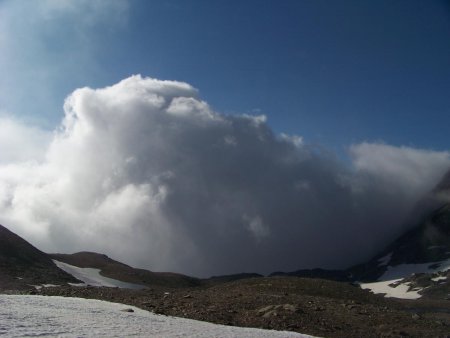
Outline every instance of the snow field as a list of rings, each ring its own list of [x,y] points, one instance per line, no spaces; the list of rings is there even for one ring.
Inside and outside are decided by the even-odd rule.
[[[88,268],[82,268],[78,267],[65,263],[54,260],[53,261],[59,268],[68,273],[72,275],[76,278],[84,282],[84,284],[70,284],[76,286],[82,286],[87,285],[96,286],[115,287],[133,289],[142,289],[146,287],[136,284],[123,282],[115,279],[110,278],[100,275],[100,269]]]
[[[32,336],[49,337],[185,337],[203,337],[207,338],[220,337],[252,337],[256,338],[275,337],[288,337],[306,338],[310,336],[292,332],[286,332],[227,326],[187,319],[158,315],[127,305],[102,301],[77,298],[54,297],[27,295],[0,295],[0,336],[9,337],[28,337]],[[134,312],[126,312],[130,308]]]

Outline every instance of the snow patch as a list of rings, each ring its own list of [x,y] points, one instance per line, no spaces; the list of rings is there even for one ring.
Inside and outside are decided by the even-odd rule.
[[[44,286],[44,288],[55,287],[59,287],[59,285],[51,284],[43,284],[39,285],[29,285],[32,286],[37,290],[39,290],[43,288]]]
[[[86,283],[71,283],[69,282],[68,284],[75,287],[83,287],[87,285]]]
[[[115,279],[110,278],[100,275],[100,269],[88,268],[82,268],[78,267],[65,263],[59,261],[53,260],[53,261],[59,268],[85,283],[84,285],[96,286],[115,287],[131,289],[142,289],[146,287],[141,285],[136,284],[123,282]],[[83,286],[83,284],[76,284],[72,283],[69,285],[79,286]]]
[[[422,289],[417,288],[417,289],[410,290],[410,282],[401,283],[404,279],[414,274],[421,273],[434,273],[446,271],[450,269],[450,259],[439,262],[434,262],[418,264],[402,264],[394,266],[388,266],[384,274],[379,278],[377,282],[371,283],[360,283],[361,289],[368,289],[376,294],[385,294],[385,297],[390,297],[406,299],[417,299],[421,297],[419,293]]]
[[[430,279],[433,281],[437,281],[436,282],[442,281],[447,279],[447,276],[440,276],[436,277]]]
[[[421,290],[409,290],[410,286],[410,283],[400,283],[403,279],[395,279],[397,280],[392,280],[376,282],[372,283],[364,283],[360,284],[362,289],[368,289],[376,294],[385,294],[386,299],[387,298],[419,299],[422,296],[417,292]]]
[[[187,319],[158,315],[133,307],[121,304],[89,299],[56,297],[24,295],[0,295],[0,335],[7,337],[28,337],[32,336],[61,337],[197,337],[246,337],[250,338],[281,337],[307,338],[311,336],[293,332],[264,330],[251,328],[244,328],[220,325]],[[133,312],[123,311],[131,308]]]

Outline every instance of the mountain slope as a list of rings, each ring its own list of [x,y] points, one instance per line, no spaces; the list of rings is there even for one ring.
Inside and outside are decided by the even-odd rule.
[[[148,286],[183,287],[188,287],[200,285],[200,280],[195,278],[180,274],[163,272],[154,272],[142,269],[133,268],[127,265],[114,260],[105,255],[92,252],[79,252],[72,254],[49,254],[53,259],[59,261],[82,268],[93,268],[101,270],[100,274],[106,277],[112,278],[120,281]]]
[[[78,282],[74,277],[59,269],[48,255],[39,250],[23,239],[6,228],[0,225],[0,288],[22,288],[29,284],[54,284],[72,282]]]
[[[368,262],[364,264],[356,266],[350,269],[354,275],[361,280],[373,280],[378,278],[387,271],[389,266],[397,266],[401,264],[423,264],[428,263],[432,264],[450,259],[450,204],[446,204],[433,212],[416,227],[412,229],[400,237],[379,254]]]
[[[419,202],[410,219],[417,225],[399,237],[369,261],[343,270],[308,269],[284,273],[278,271],[270,276],[291,276],[326,279],[331,280],[363,283],[362,287],[370,289],[377,293],[384,293],[390,297],[414,299],[422,297],[440,299],[450,299],[450,178],[450,170],[428,196]]]
[[[368,282],[362,286],[378,293],[385,293],[390,296],[414,299],[422,297],[440,299],[450,299],[450,204],[446,203],[428,216],[417,226],[400,237],[378,255],[368,262],[349,269],[350,273],[358,280]]]
[[[378,255],[368,262],[354,267],[348,270],[355,278],[361,281],[372,281],[367,285],[362,285],[374,291],[385,292],[396,296],[403,288],[403,297],[413,299],[422,297],[440,299],[450,299],[450,175],[450,170],[436,186],[428,197],[422,200],[417,209],[423,210],[434,206],[433,210],[423,216],[416,226],[401,236]]]

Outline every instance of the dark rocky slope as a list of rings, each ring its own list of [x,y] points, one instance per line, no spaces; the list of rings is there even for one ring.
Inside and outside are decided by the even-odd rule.
[[[72,282],[79,282],[77,279],[61,270],[56,266],[48,255],[39,250],[23,239],[6,228],[0,225],[0,288],[6,289],[9,288],[27,288],[30,284],[34,285],[45,284],[56,284]]]

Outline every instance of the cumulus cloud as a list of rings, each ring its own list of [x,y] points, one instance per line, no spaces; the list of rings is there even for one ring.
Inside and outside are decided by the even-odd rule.
[[[418,191],[408,191],[414,195],[418,193],[423,193],[423,187],[432,187],[436,182],[436,178],[442,177],[443,174],[448,168],[449,153],[416,149],[408,147],[395,147],[383,144],[371,144],[367,142],[351,146],[350,151],[353,158],[354,167],[359,171],[369,173],[378,179],[380,184],[390,185],[392,177],[396,177],[399,173],[403,173],[396,179],[401,180],[402,185],[411,187],[409,189],[418,189]]]
[[[299,136],[275,135],[263,116],[227,116],[216,112],[200,98],[197,90],[185,83],[132,76],[110,87],[99,89],[83,88],[75,90],[64,102],[65,116],[60,127],[54,134],[40,162],[1,160],[0,177],[0,221],[45,250],[64,252],[91,250],[103,252],[131,264],[155,270],[168,270],[203,276],[248,271],[267,272],[313,267],[343,267],[363,260],[379,250],[405,228],[405,220],[417,200],[433,188],[450,166],[450,154],[377,144],[364,143],[350,147],[351,164],[345,162],[326,150],[310,145]]]
[[[0,164],[6,164],[14,162],[20,162],[39,161],[44,158],[45,152],[51,140],[51,134],[33,126],[28,125],[23,122],[17,121],[13,118],[5,116],[0,117]]]

